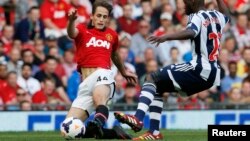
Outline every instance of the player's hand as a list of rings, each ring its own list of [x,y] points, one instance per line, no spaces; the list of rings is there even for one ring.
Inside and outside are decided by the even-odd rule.
[[[68,17],[70,21],[75,21],[77,18],[77,10],[73,8],[73,9],[70,10],[68,14]]]
[[[121,75],[130,83],[136,84],[137,83],[137,79],[139,79],[136,77],[138,76],[133,73],[126,71],[128,72],[126,72],[123,74]]]
[[[162,44],[165,40],[165,37],[163,36],[160,37],[156,36],[149,36],[151,37],[147,38],[147,41],[151,43],[151,44],[155,44],[156,42],[156,47],[158,47],[161,42]]]

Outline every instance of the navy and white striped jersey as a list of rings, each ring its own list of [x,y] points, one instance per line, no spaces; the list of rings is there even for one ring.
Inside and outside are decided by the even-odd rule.
[[[207,80],[210,74],[212,69],[217,69],[216,79],[214,83],[215,85],[219,85],[220,81],[220,70],[218,64],[217,66],[218,54],[219,56],[220,41],[223,31],[223,29],[228,22],[229,22],[229,18],[224,15],[218,11],[214,10],[210,11],[200,10],[200,11],[189,16],[189,20],[187,25],[187,29],[191,29],[195,32],[195,36],[192,40],[191,38],[193,44],[192,51],[193,58],[191,62],[190,62],[193,66],[196,69],[200,69],[200,75],[203,79]]]

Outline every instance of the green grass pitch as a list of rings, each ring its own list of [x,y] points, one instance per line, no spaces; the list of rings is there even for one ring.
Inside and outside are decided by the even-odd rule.
[[[0,132],[0,141],[66,141],[61,137],[59,132]],[[207,141],[207,131],[205,130],[162,130],[161,132],[163,133],[164,137],[164,141]],[[91,141],[96,139],[83,139],[80,141]],[[144,132],[142,132],[135,134],[131,132],[131,133],[134,136],[142,134]]]

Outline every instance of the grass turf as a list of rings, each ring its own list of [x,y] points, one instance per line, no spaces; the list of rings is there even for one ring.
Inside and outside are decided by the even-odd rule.
[[[59,132],[0,132],[0,141],[66,141],[61,137]],[[207,141],[207,131],[203,130],[162,130],[161,133],[162,133],[164,137],[164,141]],[[144,132],[141,132],[136,134],[132,133],[132,132],[130,133],[134,135],[132,136],[137,136],[143,133]],[[96,139],[81,139],[84,141],[89,141],[94,140]]]

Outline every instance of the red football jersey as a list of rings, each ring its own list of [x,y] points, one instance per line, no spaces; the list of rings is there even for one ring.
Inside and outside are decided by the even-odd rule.
[[[46,19],[51,19],[53,23],[61,29],[66,28],[67,24],[67,14],[69,10],[70,6],[70,5],[65,2],[64,0],[60,0],[56,3],[52,2],[49,0],[45,0],[42,4],[40,9],[41,13],[41,17],[43,20]]]
[[[111,67],[111,63],[110,56],[111,58],[111,53],[117,50],[118,46],[118,36],[116,32],[109,28],[106,28],[106,29],[102,31],[94,28],[88,28],[83,24],[79,24],[77,27],[78,31],[79,29],[79,33],[78,35],[75,39],[76,49],[76,59],[78,66],[78,68],[95,68],[99,67],[101,68],[110,69]]]

